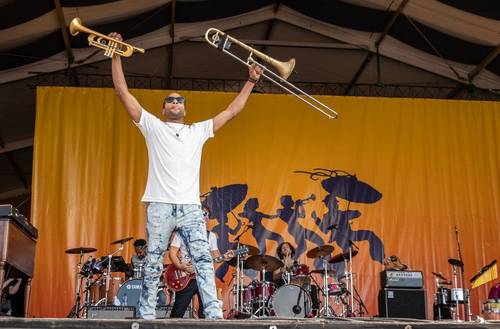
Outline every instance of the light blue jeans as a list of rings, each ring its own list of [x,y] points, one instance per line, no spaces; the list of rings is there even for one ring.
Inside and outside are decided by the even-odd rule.
[[[223,319],[221,303],[217,298],[213,263],[208,242],[206,225],[200,205],[191,205],[160,203],[150,203],[147,209],[147,251],[144,280],[140,299],[139,316],[145,319],[154,319],[159,281],[163,268],[163,258],[170,241],[171,234],[175,230],[187,247],[196,275],[196,279],[207,319]]]

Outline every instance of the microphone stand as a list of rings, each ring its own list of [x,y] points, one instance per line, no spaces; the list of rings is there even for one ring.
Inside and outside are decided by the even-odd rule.
[[[470,312],[469,293],[466,291],[465,286],[464,269],[464,265],[462,257],[460,242],[459,236],[459,232],[457,227],[455,224],[455,233],[457,245],[457,250],[460,262],[461,262],[462,266],[460,266],[461,281],[462,289],[462,293],[464,301],[463,300],[464,306],[464,320],[469,322],[470,318]],[[457,310],[458,308],[458,303],[457,305]]]

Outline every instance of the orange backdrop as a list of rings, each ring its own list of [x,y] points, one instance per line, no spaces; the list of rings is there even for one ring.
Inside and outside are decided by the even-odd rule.
[[[251,96],[245,110],[205,145],[201,174],[201,192],[233,184],[247,184],[246,198],[233,212],[240,213],[249,198],[258,198],[260,212],[273,215],[281,207],[280,196],[291,195],[294,199],[304,199],[314,193],[317,200],[305,204],[305,218],[298,219],[298,224],[315,232],[328,244],[328,236],[319,229],[312,217],[313,211],[321,217],[327,210],[322,201],[327,194],[320,182],[293,171],[324,168],[349,172],[381,193],[381,199],[371,204],[351,202],[338,198],[340,210],[359,210],[360,216],[350,221],[351,230],[368,230],[381,239],[386,255],[398,255],[410,268],[424,272],[427,295],[428,317],[432,317],[433,271],[439,271],[451,278],[448,258],[458,258],[454,226],[459,229],[467,279],[499,255],[500,193],[500,103],[491,102],[345,97],[319,97],[339,112],[339,120],[328,120],[288,95],[255,94]],[[40,87],[37,91],[37,112],[34,153],[32,219],[39,232],[30,314],[36,317],[61,317],[67,314],[74,302],[76,256],[63,253],[68,247],[87,246],[99,248],[93,256],[104,256],[114,249],[110,242],[127,236],[144,237],[145,208],[140,202],[147,175],[147,155],[143,137],[131,121],[111,89]],[[369,241],[358,241],[360,252],[353,260],[357,287],[371,315],[377,315],[377,294],[380,287],[379,273],[384,266],[370,257]],[[236,94],[186,91],[188,122],[211,118],[226,106]],[[132,90],[144,108],[160,116],[162,99],[168,91],[152,90]],[[293,241],[282,219],[262,219],[262,225],[270,232],[277,232],[286,240]],[[478,312],[491,283],[472,291],[473,311]],[[267,254],[274,254],[278,242],[266,239]],[[242,236],[243,242],[254,245],[258,243],[250,231]],[[134,248],[129,243],[120,255],[129,260]],[[230,215],[227,224],[231,229],[237,226],[236,218]],[[299,259],[314,268],[314,263],[303,256]],[[213,218],[208,225],[215,226],[219,221]],[[219,280],[218,285],[227,290],[226,284]],[[308,241],[307,250],[316,246]],[[335,254],[341,251],[334,242]]]

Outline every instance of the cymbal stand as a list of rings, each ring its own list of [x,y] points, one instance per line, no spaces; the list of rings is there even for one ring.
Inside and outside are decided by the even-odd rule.
[[[82,267],[82,263],[83,253],[81,249],[79,256],[79,259],[77,265],[76,281],[75,298],[75,303],[72,309],[68,315],[68,317],[74,317],[79,318],[80,316],[79,315],[81,307],[81,281],[83,277],[81,273]]]
[[[267,293],[266,292],[267,288],[266,290],[265,284],[267,284],[265,277],[266,272],[265,267],[264,265],[261,270],[261,279],[260,283],[262,284],[262,295],[261,300],[260,300],[258,309],[254,312],[253,311],[252,317],[258,315],[260,311],[261,313],[262,311],[262,317],[266,317],[271,314],[270,312],[271,310],[269,306]]]
[[[328,272],[328,262],[324,256],[319,257],[321,258],[323,266],[324,273],[323,274],[323,285],[322,289],[323,293],[323,306],[318,313],[323,315],[323,317],[331,317],[335,316],[335,315],[332,309],[329,304],[329,297],[328,277],[329,279]]]
[[[233,274],[234,281],[233,288],[233,309],[237,315],[243,313],[247,314],[252,312],[250,308],[250,311],[244,309],[243,300],[244,296],[243,295],[244,286],[243,288],[243,264],[245,255],[240,255],[239,252],[236,256],[236,270]],[[243,234],[249,230],[250,226],[246,224],[246,228],[235,238],[236,243],[237,241],[236,249],[239,249],[241,245],[240,243],[240,239]]]
[[[108,304],[108,295],[110,286],[111,274],[111,266],[112,256],[117,253],[123,250],[124,248],[124,243],[122,242],[119,248],[113,252],[109,254],[106,258],[97,263],[96,266],[101,264],[105,262],[107,260],[108,264],[107,265],[107,273],[105,273],[105,290],[104,305],[107,306]],[[98,305],[101,302],[99,301]]]
[[[349,302],[347,315],[348,317],[353,315],[354,313],[354,288],[353,281],[352,258],[352,246],[353,246],[357,247],[352,240],[349,240],[349,257],[348,259],[344,259],[344,268],[345,270],[344,275],[346,279],[347,277],[348,283],[348,287],[347,285],[349,296]]]
[[[460,316],[459,300],[458,291],[458,278],[457,267],[456,265],[452,265],[453,271],[453,286],[452,293],[455,300],[455,310],[453,313],[453,320],[460,321],[461,321]]]

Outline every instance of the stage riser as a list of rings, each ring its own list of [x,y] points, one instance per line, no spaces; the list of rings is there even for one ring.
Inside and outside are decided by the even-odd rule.
[[[186,319],[150,320],[117,320],[63,319],[34,319],[0,318],[0,328],[33,329],[51,328],[56,329],[92,329],[96,328],[117,329],[211,329],[225,328],[264,329],[367,329],[400,329],[407,328],[430,329],[487,329],[500,328],[500,323],[462,323],[427,321],[408,321],[389,319],[382,321],[378,318],[370,319],[358,319],[354,321],[342,320],[321,320],[317,319],[295,320],[224,320],[220,321]]]

